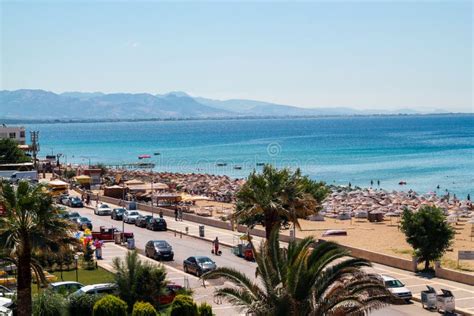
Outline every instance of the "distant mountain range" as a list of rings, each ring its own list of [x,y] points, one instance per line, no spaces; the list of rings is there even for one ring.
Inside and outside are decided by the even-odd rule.
[[[389,114],[425,114],[440,113],[444,111],[420,112],[408,109],[402,109],[395,111],[373,110],[358,110],[346,107],[324,108],[303,108],[299,107],[252,100],[237,99],[225,100],[216,100],[199,97],[193,97],[183,92],[171,92],[166,94],[130,93],[115,93],[107,94],[100,92],[87,93],[81,92],[67,92],[59,94],[42,90],[23,90],[10,91],[4,90],[0,91],[0,119],[46,120],[92,120],[155,119],[217,118],[232,117],[280,117],[303,116],[354,115]]]

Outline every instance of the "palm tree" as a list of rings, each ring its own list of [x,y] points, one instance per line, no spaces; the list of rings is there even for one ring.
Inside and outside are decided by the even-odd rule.
[[[0,202],[6,208],[6,217],[0,217],[0,246],[3,250],[3,255],[9,257],[17,267],[17,295],[18,315],[23,316],[31,315],[32,307],[31,289],[32,269],[39,279],[44,281],[41,268],[32,257],[32,253],[37,250],[50,251],[57,251],[60,245],[66,243],[74,243],[69,223],[58,216],[60,211],[53,206],[52,199],[44,187],[40,185],[33,186],[24,181],[20,181],[16,190],[10,184],[2,183],[0,187]]]
[[[292,173],[289,169],[284,169],[278,170],[270,165],[265,165],[261,174],[254,172],[250,174],[246,182],[241,188],[237,194],[237,206],[236,211],[233,216],[241,223],[253,228],[257,224],[261,224],[265,227],[266,237],[268,240],[274,227],[280,227],[282,223],[293,222],[296,227],[300,228],[297,218],[303,218],[319,211],[320,205],[329,192],[329,190],[324,183],[312,181],[308,177],[302,176],[299,169]]]
[[[348,253],[335,243],[325,242],[312,247],[315,242],[313,238],[309,237],[299,242],[295,241],[289,243],[287,250],[279,248],[278,229],[274,229],[269,240],[261,244],[259,252],[254,251],[256,261],[258,266],[256,270],[257,282],[253,282],[244,274],[234,269],[222,267],[203,275],[204,279],[224,278],[236,286],[221,288],[215,291],[215,296],[226,299],[231,303],[253,315],[345,315],[349,314],[358,315],[387,305],[392,298],[391,294],[380,280],[363,272],[362,267],[370,266],[370,262],[360,259],[348,257]]]
[[[148,302],[156,306],[158,305],[156,299],[164,290],[167,283],[166,278],[166,271],[162,265],[152,265],[147,262],[143,262],[139,259],[136,251],[129,251],[124,259],[114,258],[113,263],[114,269],[116,270],[115,281],[118,287],[120,297],[126,302],[131,310],[135,302],[140,301]]]

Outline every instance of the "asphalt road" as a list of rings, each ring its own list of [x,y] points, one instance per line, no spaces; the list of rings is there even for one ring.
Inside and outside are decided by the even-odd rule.
[[[171,232],[151,231],[144,228],[140,228],[132,224],[124,224],[125,232],[134,232],[136,249],[143,251],[145,243],[151,240],[166,240],[173,248],[174,254],[174,261],[165,261],[163,264],[182,270],[182,261],[190,256],[197,255],[207,256],[214,260],[218,266],[224,266],[236,269],[244,273],[252,279],[255,278],[255,270],[256,264],[235,256],[230,252],[230,248],[222,247],[222,256],[216,256],[211,253],[211,243],[200,239],[183,235],[182,237],[178,234]],[[371,315],[381,316],[404,315],[430,315],[437,314],[422,309],[420,304],[416,303],[412,303],[404,305],[387,307],[381,310],[372,312]],[[93,210],[85,208],[74,208],[73,210],[78,212],[82,215],[87,217],[93,222],[94,230],[98,230],[100,226],[116,227],[122,231],[122,222],[113,220],[108,216],[102,216],[94,215]]]

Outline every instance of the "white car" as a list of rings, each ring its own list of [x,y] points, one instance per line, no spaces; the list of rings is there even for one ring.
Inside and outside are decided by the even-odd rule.
[[[128,210],[123,213],[123,221],[126,223],[130,223],[132,224],[136,222],[136,221],[141,215],[138,211],[132,210]]]
[[[117,291],[117,285],[114,283],[101,283],[103,284],[98,284],[88,285],[81,288],[75,292],[71,294],[71,297],[79,296],[85,294],[115,294]]]
[[[11,316],[13,315],[13,311],[9,308],[13,305],[13,303],[12,299],[3,297],[0,297],[0,315]]]
[[[107,204],[103,203],[100,203],[94,210],[94,214],[99,215],[111,215],[112,211],[112,210]]]
[[[412,292],[400,281],[392,277],[386,275],[382,275],[381,277],[387,289],[395,296],[406,301],[408,301],[412,299]]]

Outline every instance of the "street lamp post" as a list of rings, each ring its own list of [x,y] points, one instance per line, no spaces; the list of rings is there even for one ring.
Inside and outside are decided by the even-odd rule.
[[[76,282],[78,282],[78,261],[79,257],[78,254],[75,254],[74,257],[75,262],[76,276]]]

